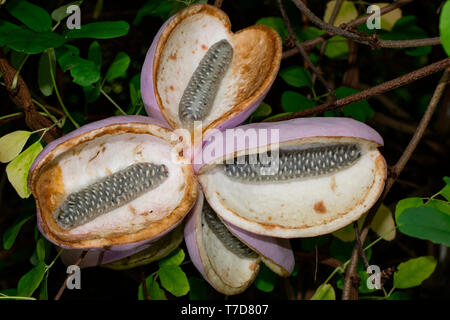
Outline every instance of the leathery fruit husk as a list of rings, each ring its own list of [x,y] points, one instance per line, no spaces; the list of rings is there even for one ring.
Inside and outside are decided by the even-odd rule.
[[[212,134],[202,149],[202,154],[196,156],[194,167],[208,202],[222,219],[249,232],[270,236],[286,238],[309,237],[330,233],[343,227],[356,220],[374,204],[383,190],[387,173],[385,160],[377,148],[383,144],[381,136],[374,130],[365,124],[349,118],[303,118],[279,122],[251,124]]]
[[[243,292],[252,284],[259,271],[261,262],[265,263],[272,271],[283,277],[289,276],[292,272],[295,264],[293,252],[290,245],[289,240],[257,235],[230,224],[220,219],[204,200],[203,194],[200,192],[198,199],[187,219],[184,233],[186,245],[192,262],[208,283],[218,291],[226,295],[235,295]]]
[[[198,187],[191,166],[173,161],[171,151],[173,147],[171,140],[172,131],[164,124],[148,117],[138,116],[118,116],[88,124],[48,144],[35,160],[29,172],[29,186],[36,200],[38,226],[42,234],[50,241],[61,248],[115,252],[114,259],[107,259],[109,262],[126,257],[144,249],[179,225],[195,203]]]

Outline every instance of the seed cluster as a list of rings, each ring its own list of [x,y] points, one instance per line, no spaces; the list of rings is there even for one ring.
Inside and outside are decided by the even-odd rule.
[[[194,121],[202,121],[209,113],[221,82],[232,60],[233,54],[233,49],[230,43],[225,38],[210,47],[200,62],[193,74],[183,94],[179,104],[179,116],[181,121],[184,126],[188,127],[192,126]]]
[[[329,174],[345,168],[353,164],[360,158],[361,154],[359,147],[355,144],[335,144],[332,145],[312,147],[307,149],[295,150],[280,150],[278,157],[274,157],[275,160],[266,164],[261,163],[259,159],[253,163],[248,160],[252,158],[247,155],[235,158],[234,164],[223,164],[225,174],[230,177],[237,179],[251,182],[268,181],[279,181],[298,178]],[[275,168],[272,172],[269,168]]]
[[[223,244],[229,250],[238,256],[242,258],[253,258],[258,257],[256,253],[237,238],[229,231],[209,205],[205,201],[203,208],[203,215],[204,219],[209,227]]]
[[[138,163],[129,166],[98,181],[77,192],[69,194],[65,200],[55,211],[54,216],[59,226],[63,229],[67,229],[76,227],[86,223],[105,213],[113,210],[135,199],[146,192],[159,186],[169,175],[168,168],[164,165],[158,165],[151,163]]]

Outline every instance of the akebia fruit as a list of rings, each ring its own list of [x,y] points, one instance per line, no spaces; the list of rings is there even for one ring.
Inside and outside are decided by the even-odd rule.
[[[191,259],[194,265],[210,284],[218,291],[227,295],[234,295],[242,292],[251,285],[259,271],[261,260],[271,269],[281,276],[286,277],[290,275],[293,270],[295,262],[289,240],[262,236],[248,232],[221,220],[209,206],[200,192],[197,202],[188,217],[184,231],[186,244]]]
[[[38,212],[38,225],[42,233],[52,242],[65,249],[88,249],[118,251],[117,258],[121,258],[146,248],[145,246],[161,237],[180,224],[195,202],[197,195],[197,184],[191,165],[173,161],[171,136],[172,131],[158,121],[145,116],[119,116],[91,123],[80,128],[47,145],[34,162],[29,172],[29,186],[35,198]]]
[[[277,32],[271,28],[261,25],[251,26],[235,33],[231,32],[231,24],[226,14],[216,7],[205,4],[196,4],[186,8],[170,18],[161,28],[155,37],[147,54],[141,73],[141,91],[144,104],[149,115],[166,123],[175,129],[184,128],[192,131],[195,120],[201,122],[203,134],[214,128],[222,129],[235,127],[247,119],[262,101],[276,77],[280,65],[282,50],[281,40]]]
[[[384,143],[381,136],[371,128],[363,123],[347,118],[303,118],[280,122],[250,124],[211,135],[201,151],[202,155],[196,155],[197,162],[194,166],[208,202],[217,214],[224,220],[238,227],[257,234],[286,238],[303,237],[310,237],[332,232],[356,220],[375,203],[383,189],[386,176],[386,163],[377,148]]]

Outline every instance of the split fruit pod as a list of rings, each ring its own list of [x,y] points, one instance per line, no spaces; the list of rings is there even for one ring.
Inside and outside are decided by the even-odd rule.
[[[244,122],[261,103],[276,77],[280,66],[282,51],[282,42],[277,32],[271,28],[263,25],[254,25],[233,34],[228,16],[218,8],[205,4],[196,4],[190,6],[171,17],[161,28],[155,37],[147,54],[141,73],[141,89],[143,101],[147,112],[151,117],[158,119],[175,129],[182,128],[192,131],[200,122],[202,135],[215,128],[220,129],[232,128]]]
[[[28,183],[36,201],[38,226],[41,232],[49,241],[65,249],[92,250],[92,260],[85,266],[105,263],[124,258],[145,249],[179,225],[195,203],[198,186],[191,166],[173,160],[171,136],[173,132],[159,121],[143,116],[117,116],[88,124],[48,144],[35,160],[30,169]]]
[[[194,167],[208,202],[212,208],[222,219],[235,226],[256,234],[285,238],[310,237],[330,233],[343,227],[356,220],[374,205],[383,190],[387,173],[386,162],[377,148],[384,144],[381,136],[374,130],[365,124],[349,118],[326,118],[304,118],[278,122],[249,124],[222,132],[217,131],[207,139],[201,153],[194,156]]]
[[[288,239],[283,239],[257,235],[230,224],[218,217],[205,200],[201,191],[198,199],[187,219],[184,231],[185,242],[191,259],[196,268],[211,285],[218,291],[226,295],[235,295],[243,292],[252,284],[259,271],[261,262],[265,263],[271,270],[283,277],[287,277],[292,273],[295,264],[294,255]]]

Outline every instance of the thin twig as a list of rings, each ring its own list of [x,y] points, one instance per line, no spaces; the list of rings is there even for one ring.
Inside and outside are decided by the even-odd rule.
[[[54,299],[55,300],[59,300],[61,297],[67,285],[67,282],[69,278],[73,275],[73,271],[72,273],[68,275],[63,283]],[[78,259],[75,263],[74,265],[78,267],[88,252],[86,249],[85,251],[83,251]]]
[[[17,106],[24,112],[26,125],[33,131],[44,128],[48,128],[52,126],[52,121],[42,115],[38,112],[36,107],[33,103],[30,92],[25,82],[20,74],[17,77],[17,84],[15,89],[11,89],[15,77],[17,73],[17,71],[8,60],[0,48],[0,71],[4,80],[5,86],[10,98],[16,106]],[[50,130],[49,129],[44,137],[45,142],[50,142],[62,135],[61,131],[55,127]]]
[[[438,38],[421,39],[411,40],[395,40],[397,41],[379,39],[378,35],[375,34],[371,36],[364,34],[348,31],[348,25],[345,30],[325,22],[314,14],[301,0],[292,0],[299,10],[312,22],[322,29],[331,34],[339,35],[356,42],[368,45],[375,49],[383,47],[390,48],[402,48],[414,46],[435,45],[440,43],[440,39]]]
[[[395,48],[404,48],[421,46],[432,45],[436,45],[440,43],[440,39],[436,37],[432,38],[409,40],[397,40],[393,41],[387,40],[378,41],[376,44],[374,38],[371,40],[373,45],[377,45],[378,47]],[[336,33],[328,33],[315,38],[306,41],[301,44],[304,49],[308,50],[325,41]],[[379,11],[381,16],[398,8],[413,1],[414,0],[399,0],[399,1],[384,7]],[[340,26],[341,28],[350,29],[354,28],[366,22],[370,15],[365,15],[350,22]],[[299,53],[298,48],[294,48],[283,52],[282,58],[284,59],[292,56]]]
[[[308,116],[315,115],[334,110],[370,97],[392,90],[410,83],[437,72],[450,66],[450,58],[446,58],[439,61],[394,79],[388,81],[381,84],[347,97],[334,101],[322,104],[318,106],[289,114],[269,120],[267,121],[270,122],[279,121]]]
[[[337,98],[332,87],[323,77],[318,69],[314,65],[311,61],[307,52],[303,48],[297,39],[294,31],[290,23],[290,21],[284,8],[282,4],[281,0],[278,1],[279,8],[288,30],[290,36],[294,41],[296,46],[303,58],[305,60],[309,67],[325,87],[336,101]]]
[[[392,167],[390,176],[388,178],[383,192],[376,204],[372,207],[366,217],[362,230],[360,234],[361,242],[364,242],[368,233],[370,225],[378,210],[392,186],[412,155],[415,149],[421,140],[434,112],[441,98],[445,88],[450,79],[450,68],[447,68],[440,80],[435,90],[428,106],[415,132],[408,145],[399,159],[396,164]],[[352,285],[352,281],[356,275],[356,268],[358,261],[358,248],[355,244],[352,254],[350,262],[346,272],[344,287],[342,297],[343,300],[348,300],[357,297],[358,292]]]

